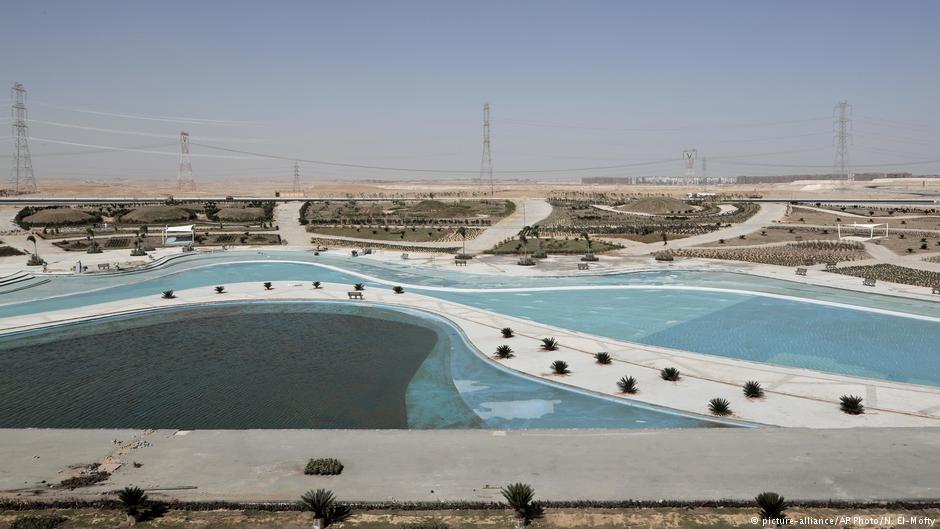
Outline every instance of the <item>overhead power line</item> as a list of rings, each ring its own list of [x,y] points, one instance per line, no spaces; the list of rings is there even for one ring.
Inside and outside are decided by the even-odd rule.
[[[254,121],[222,120],[190,117],[130,114],[98,111],[89,109],[62,106],[53,104],[33,101],[33,103],[44,107],[55,109],[88,114],[122,118],[133,119],[190,124],[216,125],[225,126],[257,126],[266,125],[267,123]]]
[[[655,132],[669,132],[691,130],[704,130],[774,126],[821,121],[829,121],[831,116],[769,122],[735,123],[701,126],[683,126],[659,128],[635,128],[601,127],[536,121],[517,119],[507,119],[493,120],[494,122],[534,127],[597,131],[604,132],[628,132],[632,133]]]
[[[825,150],[830,150],[830,147],[820,147],[816,148],[798,149],[791,150],[771,152],[723,156],[710,156],[709,160],[722,160],[740,158],[755,157],[770,156],[786,154],[791,154],[807,152],[811,152]]]
[[[40,124],[59,127],[100,132],[118,134],[162,138],[177,138],[178,134],[164,134],[106,128],[86,126],[64,123],[32,119],[31,118],[30,123]],[[214,137],[210,138],[203,138],[209,141],[230,142],[253,143],[260,143],[268,140],[255,138],[247,138]]]
[[[869,122],[884,126],[893,126],[899,128],[918,129],[923,130],[940,132],[940,129],[934,125],[929,125],[893,120],[867,116],[856,115],[856,119],[859,121]]]
[[[50,157],[67,156],[93,154],[99,154],[117,151],[120,149],[112,148],[94,148],[96,149],[91,149],[75,151],[68,151],[34,154],[32,158],[43,157]],[[163,143],[128,147],[130,149],[140,150],[164,147],[175,145],[175,142],[171,143]],[[1,157],[9,158],[10,156],[6,155]]]
[[[720,161],[721,164],[734,165],[785,168],[832,168],[832,165],[802,164],[782,164],[732,161]],[[875,164],[853,164],[852,168],[876,168],[887,167],[910,166],[935,164],[940,163],[940,158],[933,160],[926,160],[915,162],[891,162]]]
[[[31,140],[40,142],[89,148],[110,151],[132,152],[148,154],[175,156],[179,156],[179,152],[151,151],[153,150],[97,145],[63,141],[41,138],[37,138],[31,137]],[[247,157],[240,157],[217,155],[206,154],[197,156],[207,158],[211,158],[244,160],[257,159],[257,157],[245,158]]]
[[[380,166],[306,159],[295,157],[275,155],[227,148],[198,143],[190,143],[192,145],[210,149],[247,155],[264,158],[287,160],[320,165],[399,172],[434,173],[465,174],[479,175],[479,171],[448,169],[429,169]],[[576,172],[624,168],[654,165],[679,161],[676,157],[667,159],[657,160],[627,164],[587,167],[555,169],[511,170],[498,171],[499,174],[527,174]]]

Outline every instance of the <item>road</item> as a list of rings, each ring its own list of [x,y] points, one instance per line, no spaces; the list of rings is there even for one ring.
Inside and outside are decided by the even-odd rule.
[[[477,254],[489,249],[505,239],[517,235],[524,226],[538,224],[552,213],[552,207],[545,199],[524,199],[514,200],[516,207],[514,212],[490,227],[473,240],[467,242],[467,252],[471,254]]]
[[[940,429],[803,430],[770,428],[766,429],[584,430],[539,430],[519,431],[447,430],[425,431],[391,430],[332,431],[328,430],[201,430],[178,435],[164,429],[142,437],[152,445],[131,450],[123,459],[125,464],[104,485],[76,490],[74,494],[97,499],[100,492],[129,485],[178,488],[150,495],[176,497],[187,500],[296,500],[304,491],[321,487],[332,489],[341,500],[385,501],[498,500],[497,488],[515,481],[530,482],[541,500],[683,500],[752,499],[758,492],[773,490],[792,500],[940,499]],[[130,440],[133,434],[125,430],[0,430],[5,445],[0,472],[0,489],[9,490],[62,480],[58,472],[71,464],[100,460],[117,450],[111,439]],[[303,465],[312,457],[337,457],[346,467],[337,477],[303,476]],[[138,469],[129,464],[132,460],[143,464]]]
[[[670,241],[664,246],[661,242],[632,245],[616,252],[622,255],[644,255],[664,249],[671,249],[688,247],[717,241],[721,239],[732,239],[741,235],[747,235],[772,224],[784,216],[786,209],[786,203],[762,203],[758,212],[744,222],[704,234]]]
[[[536,224],[551,214],[552,208],[544,199],[523,199],[514,201],[516,208],[514,212],[486,229],[476,238],[468,240],[466,244],[466,253],[477,254],[490,249],[503,240],[517,234],[523,226]],[[298,224],[299,212],[302,202],[288,202],[276,206],[276,217],[281,236],[286,239],[291,246],[310,246],[311,233],[305,231],[305,226]],[[369,239],[318,235],[319,238],[332,239],[360,242],[364,247],[370,244],[379,244],[397,246],[434,248],[458,248],[462,246],[461,241],[431,242],[415,242],[383,241]]]

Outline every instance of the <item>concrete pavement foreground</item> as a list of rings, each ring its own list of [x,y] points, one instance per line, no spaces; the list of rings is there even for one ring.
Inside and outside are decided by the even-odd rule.
[[[812,430],[800,429],[546,430],[512,431],[456,430],[421,431],[391,430],[338,431],[334,430],[230,430],[130,432],[126,430],[0,430],[4,454],[0,470],[0,489],[6,491],[41,486],[40,481],[59,482],[67,465],[93,462],[92,453],[102,460],[109,454],[121,453],[122,466],[102,485],[57,494],[100,499],[100,493],[131,485],[152,489],[150,495],[188,500],[294,501],[306,490],[322,487],[331,489],[343,500],[381,501],[498,500],[498,487],[517,480],[532,484],[541,500],[649,500],[749,499],[761,491],[774,490],[793,500],[879,500],[940,498],[940,428],[918,429]],[[303,466],[310,457],[338,457],[346,467],[339,477],[303,476]],[[127,445],[136,440],[146,440],[143,447],[129,450],[111,442],[115,438]],[[37,498],[51,499],[52,491]]]

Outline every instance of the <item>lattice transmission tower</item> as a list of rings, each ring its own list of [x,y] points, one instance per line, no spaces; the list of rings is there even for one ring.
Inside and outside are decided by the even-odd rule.
[[[847,180],[853,180],[854,176],[850,170],[849,147],[852,141],[851,134],[851,118],[852,106],[845,101],[841,101],[835,107],[833,112],[834,120],[833,126],[834,136],[834,159],[833,172],[835,177]]]
[[[188,191],[195,191],[196,187],[191,164],[189,146],[189,134],[186,132],[180,132],[180,154],[177,184],[177,190]]]
[[[302,190],[300,176],[300,170],[299,163],[295,161],[293,168],[293,182],[292,191],[295,193],[300,193]]]
[[[32,193],[37,191],[37,186],[32,165],[28,142],[28,118],[26,106],[27,92],[21,83],[14,83],[11,92],[12,107],[11,108],[14,149],[10,183],[11,190],[15,193]]]
[[[490,144],[490,106],[488,102],[483,105],[483,148],[480,172],[478,183],[482,186],[488,181],[490,190],[490,195],[494,195],[494,187],[492,163]]]
[[[685,164],[684,184],[692,184],[694,180],[694,164],[697,157],[697,149],[691,149],[683,150],[683,157]]]

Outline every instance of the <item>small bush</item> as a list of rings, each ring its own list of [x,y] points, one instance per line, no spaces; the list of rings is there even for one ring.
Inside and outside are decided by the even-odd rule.
[[[365,287],[363,283],[358,283],[354,284],[354,290],[357,291],[361,291],[365,290]]]
[[[621,392],[631,394],[637,393],[638,389],[637,380],[631,376],[623,376],[617,383],[618,386]]]
[[[304,472],[305,475],[340,475],[344,467],[340,461],[334,458],[319,458],[317,459],[310,459],[306,465]]]
[[[727,399],[721,398],[714,398],[709,401],[708,409],[713,415],[720,416],[727,416],[732,414],[730,403]]]
[[[400,294],[404,293],[404,288],[400,286],[396,286],[392,288],[392,289],[395,294]]]
[[[612,359],[609,353],[605,352],[599,352],[594,355],[596,362],[600,364],[607,365],[611,363]]]
[[[504,327],[506,328],[501,329],[501,333],[504,338],[510,338],[514,336],[514,330],[508,327]]]
[[[91,486],[100,482],[105,481],[111,476],[108,472],[98,472],[96,471],[64,479],[60,482],[59,487],[71,489],[81,487]]]
[[[787,517],[785,510],[787,506],[785,499],[777,493],[771,492],[764,492],[755,497],[755,502],[760,509],[759,516],[765,525],[780,525]]]
[[[316,289],[320,289],[321,287],[321,282],[319,281],[313,281],[312,284],[313,288]]]
[[[543,338],[541,348],[547,351],[553,351],[558,349],[558,343],[556,339],[550,337],[548,338]]]
[[[68,519],[62,515],[28,515],[20,516],[13,520],[9,529],[53,529],[65,522]]]
[[[859,415],[864,413],[863,397],[851,395],[844,395],[840,397],[840,408],[844,413],[854,415]]]
[[[221,294],[224,293],[225,289],[225,287],[223,286],[216,286],[214,289],[217,294]]]
[[[678,381],[680,378],[680,373],[678,369],[672,367],[668,367],[662,369],[660,373],[661,378],[666,381]]]
[[[442,520],[432,519],[415,522],[402,525],[402,529],[450,529],[450,526]]]
[[[265,289],[266,290],[270,290],[273,288],[272,283],[273,282],[264,282],[263,285]]]
[[[173,299],[176,297],[173,290],[165,290],[167,291],[163,291],[162,296],[163,299]]]
[[[554,373],[558,375],[564,375],[570,373],[570,371],[568,368],[568,364],[564,361],[556,360],[550,366]]]
[[[511,348],[507,345],[501,345],[496,348],[496,355],[498,358],[505,359],[509,358],[513,356],[513,352]]]
[[[743,392],[746,397],[751,398],[762,398],[764,395],[764,391],[759,382],[755,381],[747,381],[743,387]]]

